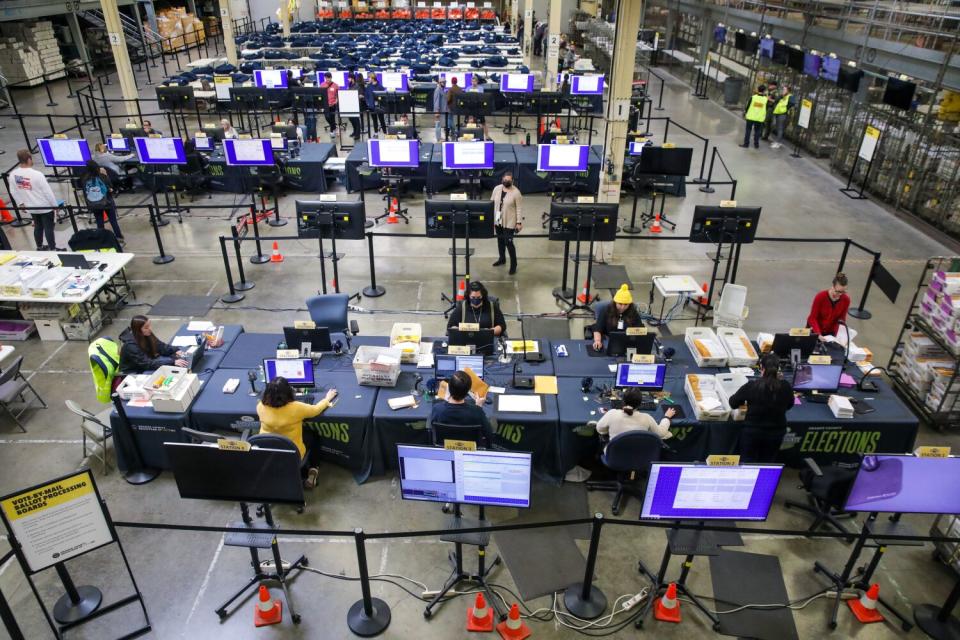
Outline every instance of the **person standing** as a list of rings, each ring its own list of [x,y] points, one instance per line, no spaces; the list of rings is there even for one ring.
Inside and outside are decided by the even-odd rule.
[[[451,86],[446,93],[447,98],[446,98],[448,110],[450,114],[454,113],[456,102],[456,97],[463,93],[463,89],[458,85],[458,80],[455,76],[450,79]]]
[[[729,402],[731,410],[747,404],[746,417],[740,434],[739,445],[739,452],[742,462],[761,463],[774,461],[786,431],[786,414],[795,404],[792,386],[779,373],[779,356],[771,353],[763,357],[760,364],[761,374],[760,378],[749,381],[730,397]]]
[[[789,114],[794,105],[794,99],[790,87],[785,85],[782,93],[773,110],[774,124],[776,131],[776,140],[770,146],[775,149],[782,147],[784,133]]]
[[[768,98],[766,94],[766,87],[763,85],[759,85],[755,94],[750,98],[745,111],[746,128],[743,142],[740,146],[748,149],[751,132],[753,132],[753,140],[754,148],[759,148],[759,142],[766,117]]]
[[[46,250],[55,251],[65,251],[56,247],[55,236],[55,216],[54,211],[60,204],[43,173],[35,169],[32,154],[28,149],[21,149],[16,152],[19,164],[11,173],[12,195],[20,208],[33,217],[35,245],[38,252],[44,250],[43,239],[47,241]]]
[[[348,74],[349,89],[358,91],[358,96],[365,96],[365,89],[362,74],[358,73]],[[360,139],[361,135],[361,119],[359,114],[349,117],[352,128],[351,136],[355,141]]]
[[[773,124],[774,118],[773,113],[775,104],[779,98],[779,92],[778,85],[775,81],[771,81],[767,87],[767,95],[768,99],[766,107],[766,117],[764,123],[764,128],[761,140],[768,141],[773,128]]]
[[[505,264],[506,253],[508,252],[510,260],[509,275],[515,274],[517,269],[517,260],[514,236],[522,230],[523,221],[522,204],[522,195],[519,189],[514,185],[512,172],[508,171],[503,174],[502,182],[493,189],[492,197],[495,207],[495,226],[497,239],[499,258],[492,266],[501,266]]]
[[[831,288],[821,291],[814,297],[807,320],[807,326],[822,339],[826,336],[836,336],[839,329],[840,324],[845,324],[846,317],[850,304],[850,299],[847,293],[848,280],[844,273],[837,273],[833,279]]]
[[[326,89],[327,105],[325,109],[325,117],[330,131],[331,139],[337,135],[336,112],[338,101],[339,86],[334,81],[331,73],[327,71],[324,75],[324,81],[319,87]]]
[[[439,74],[433,96],[433,107],[435,122],[435,135],[438,142],[441,140],[441,118],[443,118],[443,127],[446,132],[444,139],[448,139],[450,126],[450,117],[446,97],[445,78]]]
[[[471,77],[471,86],[465,90],[471,93],[483,93],[484,89],[480,84],[480,79],[478,74],[474,73]],[[483,130],[484,140],[490,140],[489,132],[485,117],[482,115],[476,115],[476,122],[481,125]]]
[[[81,179],[83,191],[90,213],[94,218],[97,228],[101,230],[105,228],[104,217],[108,219],[116,239],[122,244],[126,244],[119,226],[117,216],[117,210],[113,195],[112,183],[107,170],[99,165],[92,159],[87,161],[86,167]]]
[[[381,131],[386,132],[387,128],[383,111],[377,108],[375,97],[375,92],[381,92],[385,89],[379,84],[377,74],[371,71],[368,75],[368,81],[364,89],[365,101],[368,109],[371,113],[371,119],[373,123],[374,134]]]

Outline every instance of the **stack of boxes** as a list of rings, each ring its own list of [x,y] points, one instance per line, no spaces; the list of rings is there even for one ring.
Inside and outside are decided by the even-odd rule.
[[[162,47],[165,52],[179,51],[187,47],[192,47],[205,42],[205,32],[203,23],[192,14],[187,12],[182,6],[161,11],[157,15],[158,32],[163,40]]]
[[[896,364],[896,370],[916,396],[924,401],[931,411],[937,411],[955,367],[955,360],[931,338],[922,332],[910,332],[906,337],[901,357]],[[952,407],[948,404],[943,407],[948,410]],[[954,395],[956,392],[956,385],[954,385]]]
[[[64,77],[65,73],[65,66],[51,21],[26,22],[4,23],[0,26],[3,42],[0,52],[0,70],[10,83],[25,83],[28,87],[42,84],[44,74],[48,81]]]

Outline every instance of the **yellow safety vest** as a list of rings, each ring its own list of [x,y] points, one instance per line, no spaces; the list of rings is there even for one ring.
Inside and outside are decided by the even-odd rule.
[[[774,115],[779,115],[786,114],[788,109],[790,96],[786,95],[781,98],[776,105],[773,111]]]
[[[768,96],[758,95],[754,95],[751,99],[749,107],[746,114],[746,119],[751,121],[760,122],[764,122],[766,118],[766,109],[768,100]]]

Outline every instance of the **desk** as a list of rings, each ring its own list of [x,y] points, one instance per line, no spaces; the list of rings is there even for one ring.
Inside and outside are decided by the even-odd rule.
[[[552,188],[547,173],[537,172],[537,145],[515,145],[514,150],[517,157],[517,169],[514,175],[517,186],[523,194],[550,192]],[[596,194],[599,188],[599,180],[602,161],[602,145],[592,145],[588,159],[588,171],[574,174],[579,184],[576,190],[587,193]]]
[[[212,370],[217,369],[233,343],[236,339],[244,330],[242,325],[224,325],[223,340],[223,344],[217,348],[206,347],[203,359],[200,364],[199,371]],[[184,323],[173,336],[195,336],[204,332],[200,331],[192,331],[187,328],[190,323]]]
[[[297,157],[286,156],[281,162],[284,170],[285,185],[288,190],[312,193],[321,193],[327,191],[327,185],[323,165],[329,157],[336,155],[335,145],[327,143],[304,143]],[[210,190],[234,193],[249,193],[256,190],[259,183],[255,173],[256,167],[227,166],[221,146],[209,156]]]
[[[394,410],[389,407],[388,400],[412,394],[416,380],[416,373],[403,371],[400,376],[396,388],[381,388],[378,393],[373,415],[373,423],[380,473],[398,468],[396,444],[409,444],[427,446],[431,445],[431,438],[427,428],[433,405],[433,399],[425,394],[420,395],[418,406],[404,409]]]
[[[361,387],[357,384],[355,374],[351,372],[326,372],[315,393],[320,397],[328,388],[336,388],[339,393],[335,405],[320,416],[304,423],[304,430],[310,430],[316,437],[320,458],[326,461],[334,462],[351,470],[359,483],[365,481],[372,472],[374,457],[374,438],[371,426],[377,392],[377,388]],[[250,396],[246,369],[218,369],[196,399],[192,411],[192,423],[196,429],[205,431],[224,430],[234,421],[242,419],[257,419],[256,408],[259,396]],[[223,394],[223,385],[230,378],[240,378],[241,384],[234,394]],[[262,392],[262,381],[257,387]]]
[[[505,172],[516,170],[517,160],[513,144],[501,143],[494,143],[494,169],[480,171],[481,188],[491,190],[500,183]],[[434,146],[434,150],[428,170],[428,192],[437,193],[454,187],[460,183],[460,178],[456,175],[456,171],[444,171],[442,163],[442,146],[438,144]]]
[[[355,146],[349,154],[346,161],[347,183],[348,192],[352,192],[374,188],[379,188],[381,184],[379,169],[374,170],[374,174],[367,176],[360,176],[359,167],[368,163],[367,144],[360,144]],[[429,166],[433,156],[434,144],[421,142],[419,146],[420,152],[419,166],[415,168],[405,168],[393,170],[399,175],[404,176],[405,180],[404,187],[405,191],[421,191],[427,186]],[[369,211],[375,211],[375,205],[371,205]],[[432,117],[429,122],[432,127]]]
[[[284,334],[244,332],[238,336],[229,349],[220,364],[218,368],[237,369],[259,369],[264,359],[276,357],[277,346],[284,341]],[[325,353],[318,362],[314,364],[315,371],[326,371],[352,369],[352,356],[345,354],[338,357],[332,353]],[[333,333],[331,337],[331,342],[341,341],[345,344],[344,335]]]

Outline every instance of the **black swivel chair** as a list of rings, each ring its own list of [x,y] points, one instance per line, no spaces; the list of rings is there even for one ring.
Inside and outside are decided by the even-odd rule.
[[[651,463],[659,460],[663,446],[661,438],[653,433],[639,430],[623,433],[611,439],[601,459],[605,466],[617,473],[617,481],[604,481],[586,482],[587,491],[599,490],[616,492],[611,507],[613,515],[619,515],[621,510],[621,501],[625,495],[643,496],[643,480],[648,474]]]
[[[857,475],[857,468],[850,469],[832,465],[821,469],[812,458],[804,458],[807,467],[800,472],[801,487],[807,492],[808,504],[803,504],[787,500],[785,507],[802,510],[816,517],[807,530],[812,533],[825,524],[834,528],[839,532],[850,535],[847,542],[854,542],[853,534],[837,518],[843,515],[842,507]]]
[[[317,327],[327,327],[331,333],[344,333],[351,336],[356,336],[359,332],[359,327],[356,320],[348,320],[349,303],[351,298],[348,294],[325,294],[312,296],[306,300],[307,309],[311,319]]]
[[[260,433],[249,437],[248,442],[253,446],[266,449],[287,450],[296,451],[299,455],[299,451],[293,441],[279,434],[267,433]],[[302,471],[309,467],[310,453],[309,448],[302,457],[300,466]],[[303,513],[305,505],[302,505],[297,508],[297,513]],[[258,506],[257,515],[261,515],[262,508]]]
[[[269,192],[276,201],[282,194],[282,189],[284,182],[283,170],[278,162],[268,166],[260,166],[256,168],[256,177],[259,191]]]
[[[457,425],[435,422],[431,421],[430,430],[432,442],[434,446],[443,447],[444,441],[449,440],[455,440],[475,442],[480,450],[488,448],[492,444],[487,441],[487,437],[481,425]]]

